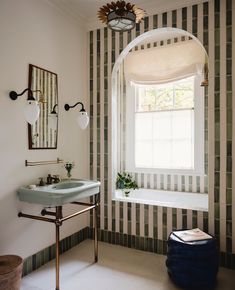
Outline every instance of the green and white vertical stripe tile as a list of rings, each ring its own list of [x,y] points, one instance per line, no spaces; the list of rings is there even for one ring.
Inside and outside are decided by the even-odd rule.
[[[232,91],[230,99],[230,102],[232,110],[232,136],[231,141],[228,142],[228,156],[234,156],[235,154],[235,124],[235,90],[235,1],[232,1],[231,19],[230,22],[232,25],[232,42],[229,47],[229,45],[228,44],[227,56],[230,60],[232,67]],[[232,226],[232,252],[234,255],[235,251],[235,158],[232,158],[232,188],[228,189],[227,196],[227,202],[231,205],[232,209],[232,221],[233,219]],[[233,265],[231,266],[234,266],[235,262],[233,259]]]
[[[209,206],[209,232],[214,235],[214,204],[215,198],[214,193],[215,193],[214,189],[215,171],[215,125],[214,126],[215,120],[215,114],[214,110],[215,106],[215,97],[209,97],[208,100],[208,138],[210,141],[208,145],[209,149],[208,160],[208,184]],[[214,22],[215,24],[214,15],[214,2],[210,0],[209,4],[209,9],[210,13],[208,14],[209,18],[209,28],[208,26],[209,34],[208,52],[209,56],[209,83],[208,92],[209,96],[215,96],[214,89],[214,85],[215,81],[214,76],[214,72],[215,64],[214,66],[215,50],[214,44],[215,40],[215,29]]]
[[[105,175],[104,177],[105,169],[104,159],[105,155],[104,153],[105,135],[104,122],[105,116],[104,107],[105,103],[104,100],[105,82],[107,78],[104,73],[104,57],[105,53],[104,42],[104,29],[100,31],[100,62],[99,73],[100,79],[99,77],[100,82],[99,103],[99,121],[97,125],[100,127],[99,136],[100,141],[99,146],[99,153],[100,175],[100,180],[105,180]],[[101,204],[105,205],[104,206],[100,208],[100,226],[101,228],[106,228],[107,230],[107,225],[105,226],[105,218],[104,211],[105,213],[105,208],[107,208],[107,203],[104,202],[105,198],[105,193],[104,188],[105,182],[101,182],[101,188],[100,192],[101,192],[100,198]]]
[[[219,131],[217,134],[217,139],[220,144],[220,151],[219,155],[220,165],[219,172],[220,170],[220,179],[219,183],[220,189],[220,207],[219,211],[220,229],[219,235],[220,237],[220,248],[222,252],[226,252],[226,226],[224,226],[226,219],[226,166],[227,162],[226,149],[227,138],[226,121],[227,106],[226,103],[226,93],[227,89],[226,74],[226,1],[221,1],[220,6],[216,11],[216,19],[218,18],[218,26],[216,21],[216,27],[218,30],[219,36],[218,34],[219,49],[220,51],[219,60],[216,59],[216,64],[218,63],[220,69],[219,71],[219,75],[215,74],[219,85],[218,90],[220,100],[219,101],[220,105],[219,110],[220,114],[219,119],[217,130]],[[220,15],[218,17],[217,13]]]
[[[103,187],[103,196],[101,202],[101,231],[109,231],[110,242],[121,243],[128,246],[138,247],[151,250],[163,253],[165,245],[163,241],[173,228],[177,228],[198,226],[216,235],[219,239],[221,247],[223,265],[235,267],[234,255],[235,251],[235,222],[232,222],[235,211],[235,203],[233,199],[235,187],[235,162],[231,157],[235,151],[234,138],[235,134],[234,127],[234,90],[232,86],[235,80],[235,66],[232,58],[235,54],[234,32],[235,10],[235,3],[231,0],[211,0],[211,1],[147,17],[145,21],[138,25],[131,32],[118,34],[106,29],[96,30],[90,33],[90,81],[91,122],[90,143],[91,147],[90,154],[92,178],[100,178],[102,183],[106,182],[107,186]],[[205,171],[208,176],[192,176],[153,174],[139,174],[133,173],[140,185],[149,188],[154,188],[183,191],[202,192],[208,192],[209,198],[209,214],[206,212],[167,208],[145,205],[121,203],[117,201],[112,201],[111,189],[111,143],[112,139],[111,116],[111,71],[114,63],[122,49],[137,36],[152,29],[169,26],[185,29],[198,37],[205,47],[209,55],[209,87],[205,89]],[[125,149],[125,123],[122,123],[122,130],[120,160],[124,161]],[[120,88],[120,93],[125,96],[125,86]],[[125,113],[125,98],[120,106]],[[125,169],[125,161],[120,165],[120,169]],[[106,104],[108,108],[108,115],[104,114]],[[97,46],[100,41],[100,49],[97,54]],[[124,112],[123,120],[127,119]],[[144,49],[150,47],[145,44]],[[108,168],[103,165],[108,163]],[[103,160],[107,157],[107,163]],[[105,124],[107,119],[107,129]],[[105,84],[107,80],[107,89]]]

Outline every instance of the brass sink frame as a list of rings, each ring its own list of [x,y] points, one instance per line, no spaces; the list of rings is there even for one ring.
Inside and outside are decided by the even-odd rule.
[[[98,213],[99,202],[100,196],[100,192],[93,196],[95,197],[94,203],[75,202],[71,202],[71,204],[86,206],[84,209],[76,212],[67,216],[63,217],[62,210],[62,206],[56,206],[55,208],[55,212],[45,210],[44,208],[41,212],[41,215],[43,216],[39,216],[27,214],[20,212],[18,213],[18,217],[23,217],[27,218],[46,222],[53,223],[55,224],[56,246],[56,286],[55,290],[59,290],[60,288],[60,266],[59,259],[60,251],[59,247],[60,237],[60,227],[64,221],[68,220],[74,217],[82,214],[88,211],[94,210],[95,214],[94,215],[94,250],[95,264],[98,260],[98,229],[97,225]],[[53,218],[43,217],[46,215],[54,216],[56,218]]]

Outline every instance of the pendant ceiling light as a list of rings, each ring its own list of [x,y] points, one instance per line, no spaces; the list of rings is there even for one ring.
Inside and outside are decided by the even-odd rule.
[[[98,18],[111,29],[118,32],[130,31],[131,30],[135,27],[135,23],[139,23],[143,19],[146,14],[146,12],[142,9],[137,7],[135,4],[127,3],[124,1],[119,1],[115,2],[112,2],[101,7],[98,12]]]

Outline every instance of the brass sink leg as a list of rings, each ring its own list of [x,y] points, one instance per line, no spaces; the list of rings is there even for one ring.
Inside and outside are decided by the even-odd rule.
[[[56,224],[56,290],[59,290],[59,240],[60,230],[60,226]]]
[[[94,251],[95,259],[95,263],[98,262],[98,227],[97,223],[98,219],[98,215],[99,199],[99,194],[95,195],[95,209],[94,226]]]
[[[60,219],[62,218],[62,208],[63,207],[59,206],[57,207],[56,208],[56,224],[55,222],[56,230],[56,289],[54,290],[59,290],[60,280],[59,276],[60,276],[59,260],[60,250],[60,229],[61,223]]]
[[[56,224],[55,225],[56,247],[56,286],[55,290],[60,290],[60,267],[59,263],[60,247],[60,227],[64,221],[68,220],[74,217],[82,214],[89,211],[94,210],[94,254],[95,262],[99,261],[98,260],[98,213],[100,198],[100,191],[99,193],[95,195],[95,202],[93,203],[75,202],[71,202],[74,204],[86,206],[86,208],[82,210],[80,210],[72,214],[66,215],[68,216],[63,217],[62,212],[62,206],[56,206],[55,211],[55,212],[48,211],[45,209],[41,211],[42,216],[31,215],[20,212],[18,214],[19,217],[22,217],[37,220],[52,223]],[[54,218],[50,218],[44,217],[44,215],[50,215],[56,217]]]

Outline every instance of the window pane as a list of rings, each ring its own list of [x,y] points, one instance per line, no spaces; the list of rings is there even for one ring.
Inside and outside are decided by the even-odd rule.
[[[155,140],[170,140],[171,138],[172,131],[171,124],[171,119],[170,117],[171,113],[169,112],[156,112],[151,114],[153,114],[153,134],[152,138]]]
[[[150,113],[137,113],[135,119],[135,132],[136,140],[152,140],[152,130],[153,132],[152,125],[152,114]]]
[[[185,169],[193,169],[194,151],[194,128],[193,124],[194,120],[194,112],[191,110],[185,110],[181,111],[139,113],[136,114],[135,142],[136,149],[135,154],[136,167],[154,168]]]
[[[187,169],[193,168],[193,144],[189,141],[191,140],[182,140],[178,141],[174,141],[173,143],[172,150],[172,168]]]
[[[194,108],[194,76],[186,79],[165,84],[157,85],[136,85],[137,94],[136,95],[136,112],[145,112],[163,110],[171,110],[187,108]]]
[[[144,141],[137,141],[135,145],[135,166],[138,167],[149,168],[153,167],[152,158],[152,142]]]
[[[155,88],[156,92],[156,105],[155,110],[167,110],[172,109],[174,104],[173,101],[173,88],[172,84],[169,84],[165,85],[163,86],[165,87]]]
[[[144,87],[138,87],[138,96],[136,99],[136,112],[141,112],[154,111],[156,108],[156,91],[154,88],[148,87],[146,89],[145,85]]]
[[[194,135],[194,126],[193,122],[194,118],[194,111],[192,110],[185,110],[181,111],[174,111],[171,113],[172,131],[172,138],[173,140],[180,139],[192,139]]]
[[[175,109],[184,108],[193,108],[194,106],[194,78],[190,78],[179,82],[175,83],[174,88],[174,107]]]
[[[154,165],[153,163],[153,168],[172,168],[171,161],[171,142],[169,141],[155,141],[154,144],[153,155],[153,159]]]
[[[151,168],[176,169],[194,169],[194,76],[180,81],[155,86],[143,85],[136,87],[136,95],[135,132],[135,162],[136,167]]]

